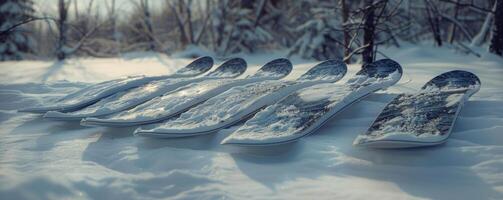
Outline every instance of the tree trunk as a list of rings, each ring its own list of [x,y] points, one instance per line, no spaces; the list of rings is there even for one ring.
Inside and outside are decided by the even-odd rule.
[[[344,57],[347,57],[350,53],[350,45],[349,47],[350,40],[350,36],[349,31],[346,25],[347,21],[349,17],[349,10],[348,8],[345,0],[342,0],[340,1],[342,10],[341,15],[342,13],[343,32],[344,36]],[[348,63],[350,62],[349,58],[347,61],[346,59],[346,63]]]
[[[189,41],[192,45],[194,42],[194,35],[192,21],[191,8],[192,4],[192,0],[189,0],[187,4],[186,3],[185,7],[187,14],[186,24],[187,22],[188,24],[189,40],[191,41]]]
[[[440,28],[440,24],[438,14],[436,9],[434,6],[436,5],[431,5],[431,3],[427,0],[425,0],[426,11],[428,22],[430,26],[434,39],[437,45],[438,46],[442,46],[442,40]]]
[[[476,36],[474,37],[473,38],[470,45],[473,46],[479,46],[483,44],[486,40],[488,33],[489,33],[493,23],[494,13],[496,10],[497,2],[494,2],[494,4],[491,10],[493,12],[488,12],[485,19],[483,24]]]
[[[182,14],[183,14],[183,0],[179,0],[178,3],[178,11],[175,7],[175,6],[168,2],[174,15],[175,15],[177,23],[177,25],[180,31],[180,38],[181,46],[184,47],[186,46],[188,42],[188,38],[187,33],[186,33]]]
[[[66,34],[67,26],[66,28],[67,14],[68,14],[66,5],[65,4],[65,0],[59,0],[58,7],[59,16],[58,23],[58,29],[59,35],[57,49],[57,59],[59,60],[63,60],[67,57],[66,53],[66,49],[65,49],[67,41]]]
[[[503,56],[503,0],[496,0],[496,7],[495,11],[494,22],[490,47],[490,52],[491,52],[498,55]]]
[[[374,34],[375,30],[374,13],[373,0],[367,0],[365,1],[365,5],[367,8],[366,13],[366,17],[364,22],[364,26],[363,45],[367,46],[363,49],[362,55],[362,59],[364,64],[372,63],[374,60],[374,50],[373,52],[374,44]]]
[[[218,1],[217,3],[218,9],[220,9],[222,15],[221,16],[220,23],[217,25],[216,30],[217,37],[216,38],[216,45],[217,43],[215,50],[217,51],[221,51],[220,47],[221,48],[222,48],[224,43],[225,25],[225,24],[223,21],[229,20],[227,18],[227,10],[226,6],[227,6],[224,1]]]
[[[243,9],[248,9],[252,11],[256,9],[253,0],[241,0],[241,5],[239,6]],[[244,36],[240,35],[237,40],[238,42],[235,44],[240,44],[244,47],[251,53],[255,52],[254,51],[253,44],[251,44],[247,42],[243,42],[243,37]],[[250,29],[254,27],[244,26],[243,27],[237,26],[237,28],[242,29]],[[232,38],[232,35],[230,35],[228,36]]]
[[[453,22],[450,27],[450,31],[448,40],[450,41],[448,42],[452,44],[454,40],[455,36],[456,28],[456,26]],[[454,14],[453,19],[457,20],[457,19],[459,8],[458,4],[460,0],[456,0],[456,4],[454,4]]]
[[[144,22],[147,30],[147,36],[149,44],[149,50],[151,51],[155,50],[155,42],[153,36],[153,29],[151,19],[151,13],[150,15],[148,0],[143,0],[142,3],[142,5],[144,13]]]

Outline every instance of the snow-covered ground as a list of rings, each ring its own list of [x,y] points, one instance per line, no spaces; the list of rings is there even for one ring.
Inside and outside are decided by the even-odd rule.
[[[426,46],[384,49],[386,55],[402,64],[405,74],[399,83],[386,91],[374,94],[355,104],[335,117],[315,134],[295,143],[272,147],[242,148],[218,145],[236,126],[211,135],[179,139],[155,139],[132,136],[134,128],[96,128],[82,127],[77,123],[48,121],[35,114],[16,113],[16,109],[28,107],[76,90],[88,84],[128,75],[157,75],[171,73],[191,60],[152,54],[131,54],[124,58],[102,59],[71,59],[63,63],[41,61],[1,62],[0,70],[0,199],[153,199],[158,198],[191,199],[302,199],[310,198],[333,199],[503,199],[503,59],[487,54],[481,58],[455,53],[450,49],[436,49]],[[437,147],[399,150],[378,150],[352,147],[352,142],[357,135],[365,131],[381,110],[399,92],[415,92],[432,77],[453,69],[467,70],[479,75],[483,87],[465,104],[448,143]],[[249,69],[242,77],[252,74],[266,61],[285,55],[279,52],[242,56],[249,62]],[[286,79],[295,79],[316,63],[293,58],[294,70]],[[360,66],[350,64],[348,74],[339,83],[354,75]]]

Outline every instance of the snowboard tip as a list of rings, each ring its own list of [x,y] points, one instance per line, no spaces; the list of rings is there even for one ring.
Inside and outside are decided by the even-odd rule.
[[[343,61],[335,59],[329,59],[324,61],[320,62],[310,69],[299,78],[298,80],[327,80],[331,82],[335,82],[343,78],[347,72],[347,67],[345,63]]]
[[[196,75],[201,74],[208,71],[213,67],[214,61],[212,57],[208,56],[202,56],[197,58],[190,63],[184,67],[175,72],[177,73],[175,74],[190,75]]]
[[[271,61],[270,61],[265,64],[253,75],[250,77],[279,77],[281,78],[287,76],[292,71],[293,67],[291,61],[285,58],[278,58]]]
[[[453,70],[441,74],[435,77],[426,83],[421,89],[423,90],[429,87],[433,86],[437,88],[446,88],[446,87],[451,89],[456,88],[467,88],[473,90],[473,94],[474,93],[479,90],[481,86],[481,82],[479,78],[473,73],[468,71],[460,70]]]
[[[371,77],[379,78],[383,78],[387,77],[391,74],[394,74],[397,70],[400,76],[403,74],[403,70],[401,65],[397,62],[391,59],[381,59],[372,63],[366,64],[363,65],[361,70],[356,74],[359,75],[365,75]]]
[[[206,76],[213,77],[224,77],[233,78],[238,76],[242,74],[246,71],[247,67],[247,62],[242,58],[237,57],[226,60],[222,63],[218,68],[206,75]]]

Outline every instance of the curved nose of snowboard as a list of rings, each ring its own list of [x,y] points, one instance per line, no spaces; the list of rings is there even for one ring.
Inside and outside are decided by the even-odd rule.
[[[403,70],[400,64],[393,60],[389,59],[382,59],[376,61],[372,63],[363,65],[361,70],[356,74],[359,75],[365,75],[369,77],[380,78],[384,78],[396,72],[397,72],[401,75],[403,72]]]
[[[247,67],[247,64],[245,60],[241,58],[233,58],[228,60],[223,63],[215,70],[206,75],[209,77],[220,77],[233,78],[238,76],[242,74],[246,71]]]
[[[177,74],[196,75],[204,73],[210,70],[212,67],[214,63],[213,60],[210,56],[202,56],[204,57],[200,57],[193,61],[185,67],[181,69],[176,72]]]
[[[338,60],[330,59],[329,60],[323,61],[319,63],[309,70],[298,79],[301,80],[324,80],[332,82],[335,82],[339,80],[343,77],[344,77],[347,72],[347,68],[346,64],[342,61]]]
[[[479,78],[474,74],[470,72],[461,70],[454,70],[439,75],[432,79],[423,86],[422,89],[433,86],[439,88],[457,89],[468,88],[468,89],[472,88],[476,90],[480,88],[481,83]]]
[[[257,78],[262,77],[274,77],[281,78],[286,76],[291,72],[293,67],[291,62],[288,59],[284,58],[278,58],[280,59],[275,59],[267,63],[263,66],[253,75],[251,77]]]

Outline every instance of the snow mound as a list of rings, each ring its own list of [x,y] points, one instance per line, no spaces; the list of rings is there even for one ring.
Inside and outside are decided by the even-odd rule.
[[[183,66],[191,60],[166,57],[156,58],[118,59],[92,59],[70,60],[59,68],[49,68],[52,63],[40,61],[0,62],[0,84],[0,198],[5,199],[242,199],[309,199],[314,197],[321,199],[503,199],[503,71],[501,58],[485,56],[481,59],[471,56],[456,54],[449,49],[404,45],[399,49],[379,49],[385,54],[400,63],[405,68],[402,81],[382,92],[378,92],[351,106],[330,120],[314,134],[298,142],[267,148],[237,148],[219,144],[224,138],[237,129],[239,125],[220,131],[216,134],[187,138],[165,140],[135,137],[131,134],[135,128],[109,128],[83,127],[76,123],[50,121],[44,120],[38,115],[14,112],[18,109],[53,100],[96,82],[132,75],[158,75],[176,71],[171,66]],[[436,147],[401,150],[377,150],[353,147],[352,142],[358,134],[365,132],[384,107],[399,93],[418,91],[428,80],[441,73],[455,69],[470,70],[480,77],[484,85],[465,104],[461,111],[447,143]],[[252,74],[264,63],[281,55],[276,52],[259,55],[244,55],[250,67],[246,73]],[[295,79],[312,67],[315,61],[293,60],[294,69],[287,79]],[[360,69],[360,65],[348,65],[348,77],[352,77]],[[52,82],[64,79],[68,82]]]

